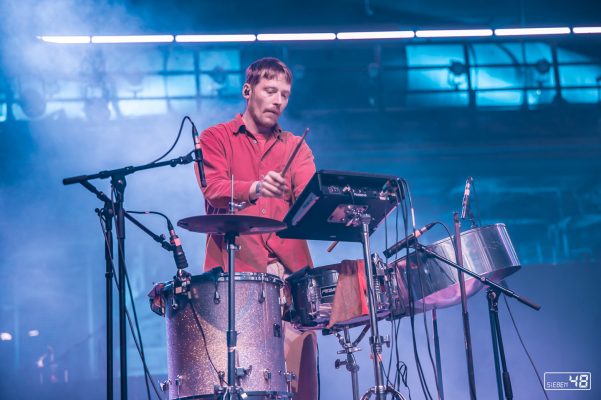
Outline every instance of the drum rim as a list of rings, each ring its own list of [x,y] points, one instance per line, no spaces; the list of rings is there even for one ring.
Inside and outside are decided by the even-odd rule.
[[[263,272],[235,272],[235,281],[254,281],[271,283],[275,283],[279,285],[283,285],[283,280],[276,275]],[[209,272],[207,272],[199,275],[194,275],[190,278],[192,283],[197,282],[211,281],[222,282],[227,282],[230,275],[226,272],[222,272],[213,275]]]
[[[289,399],[292,398],[293,393],[287,391],[267,390],[261,391],[244,391],[249,396],[288,396]],[[179,400],[212,399],[218,398],[216,394],[198,394],[194,395],[180,397],[176,397],[175,400]]]
[[[494,227],[498,228],[499,227],[504,227],[506,232],[506,225],[503,223],[494,223],[496,224],[491,224],[479,227],[475,227],[465,231],[461,232],[460,235],[462,237],[473,232],[486,230]],[[451,238],[447,237],[444,238],[439,240],[435,242],[425,245],[427,247],[434,246],[451,241]],[[454,241],[454,235],[453,237],[452,241],[453,239]]]

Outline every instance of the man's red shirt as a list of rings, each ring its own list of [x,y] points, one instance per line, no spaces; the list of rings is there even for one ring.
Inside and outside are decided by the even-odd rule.
[[[231,194],[231,176],[234,175],[234,202],[247,202],[249,206],[237,213],[274,219],[282,221],[294,201],[300,194],[316,170],[312,153],[307,144],[303,142],[285,177],[290,191],[281,198],[258,198],[255,204],[250,204],[249,192],[253,182],[262,180],[263,176],[272,170],[280,173],[301,138],[276,126],[272,135],[263,144],[250,132],[246,130],[242,117],[239,113],[234,119],[226,123],[216,125],[203,131],[200,138],[203,153],[207,188],[201,188],[205,198],[206,214],[226,214]],[[236,238],[241,250],[236,252],[236,272],[265,272],[268,263],[276,258],[289,270],[293,272],[307,266],[313,266],[306,241],[294,239],[282,239],[274,234],[245,235]],[[227,251],[223,235],[207,235],[205,263],[205,270],[220,266],[227,270]]]

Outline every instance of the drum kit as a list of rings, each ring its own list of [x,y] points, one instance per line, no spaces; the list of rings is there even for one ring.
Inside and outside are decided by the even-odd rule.
[[[404,194],[399,190],[385,194],[382,189],[392,178],[387,176],[319,171],[303,192],[283,222],[265,218],[237,214],[207,215],[187,218],[178,222],[179,226],[194,232],[221,234],[226,238],[229,260],[227,274],[220,267],[195,277],[180,269],[173,280],[155,286],[151,300],[152,309],[165,317],[167,334],[168,378],[161,386],[171,399],[292,399],[291,383],[296,377],[286,369],[284,357],[283,321],[289,321],[298,330],[322,330],[324,334],[334,333],[343,347],[339,354],[346,354],[346,360],[336,360],[336,369],[343,365],[351,372],[354,400],[359,399],[357,369],[353,353],[359,350],[357,345],[369,330],[376,385],[363,395],[362,399],[369,399],[373,393],[378,400],[390,397],[402,399],[402,395],[384,383],[381,362],[382,345],[387,341],[378,334],[378,321],[399,319],[417,313],[453,306],[461,302],[460,278],[464,280],[466,296],[472,296],[486,285],[498,286],[489,279],[500,280],[519,270],[520,264],[505,226],[501,224],[473,228],[459,234],[464,256],[462,266],[454,263],[456,251],[451,237],[426,246],[416,245],[411,253],[388,263],[369,251],[369,236],[394,208]],[[236,237],[240,235],[272,233],[285,237],[324,239],[325,231],[329,240],[362,241],[364,260],[346,260],[337,264],[300,270],[284,280],[266,273],[235,272]],[[349,328],[363,326],[363,331],[355,341],[350,340]],[[327,182],[330,178],[337,182],[337,187]],[[315,223],[321,218],[324,229]],[[461,270],[470,275],[464,279]],[[353,201],[348,205],[348,192]]]
[[[195,149],[183,157],[137,166],[130,166],[62,179],[64,185],[81,184],[105,205],[96,211],[101,221],[105,246],[107,398],[113,399],[113,320],[112,285],[116,269],[117,283],[126,281],[125,247],[125,218],[133,223],[174,255],[177,271],[172,281],[155,285],[150,293],[152,310],[165,317],[167,334],[168,378],[161,386],[170,399],[289,399],[293,397],[290,383],[297,378],[285,368],[283,322],[287,321],[301,331],[322,330],[324,334],[334,333],[343,348],[338,354],[346,354],[346,360],[337,360],[335,366],[345,365],[351,374],[354,400],[359,400],[357,366],[353,354],[368,331],[375,384],[360,399],[366,400],[375,394],[376,400],[403,399],[402,395],[384,381],[382,347],[389,341],[379,334],[378,321],[386,319],[391,321],[431,310],[434,322],[436,309],[462,304],[464,330],[471,398],[476,399],[466,298],[487,287],[499,396],[504,392],[511,399],[511,389],[498,322],[497,301],[501,293],[535,309],[540,306],[496,283],[521,268],[504,224],[497,224],[460,232],[458,213],[455,213],[455,236],[426,246],[420,245],[415,239],[434,224],[427,225],[383,252],[388,259],[405,247],[407,255],[387,263],[370,250],[370,236],[395,208],[404,205],[405,215],[411,200],[406,182],[394,176],[323,170],[315,173],[282,221],[234,213],[244,207],[233,200],[233,175],[229,214],[196,216],[180,220],[177,225],[191,231],[224,236],[228,255],[227,274],[220,268],[195,277],[185,271],[187,264],[180,242],[169,221],[170,241],[153,233],[124,209],[126,177],[138,171],[197,162],[201,185],[206,186],[198,133],[193,125]],[[363,260],[346,260],[334,265],[303,269],[284,279],[265,273],[236,273],[235,268],[236,237],[254,234],[276,233],[280,238],[333,241],[330,249],[339,242],[356,242],[362,244]],[[120,284],[118,290],[120,392],[123,399],[127,399],[126,285]],[[109,197],[96,188],[90,181],[110,178],[113,196]],[[113,258],[112,221],[116,229],[118,265],[115,270]],[[469,193],[470,177],[464,195],[461,217],[465,219]],[[359,336],[351,342],[349,328],[364,326]],[[439,372],[437,389],[443,389]],[[281,174],[291,165],[292,155]],[[503,379],[500,372],[499,357],[503,367]],[[435,348],[439,359],[436,333]]]

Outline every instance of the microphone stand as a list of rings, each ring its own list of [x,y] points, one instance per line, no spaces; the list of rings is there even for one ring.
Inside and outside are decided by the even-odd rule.
[[[473,361],[471,337],[467,299],[463,270],[465,269],[461,268],[458,271],[458,277],[462,309],[462,316],[464,335],[464,340],[466,355],[468,373],[468,377],[470,393],[470,400],[476,400],[476,392],[474,366]],[[456,259],[458,266],[462,267],[463,263],[462,246],[460,232],[460,224],[459,215],[456,211],[454,214],[455,240]]]
[[[483,284],[488,286],[487,295],[489,302],[489,312],[493,338],[493,348],[495,352],[495,369],[497,374],[499,398],[501,399],[502,395],[502,385],[504,385],[507,399],[513,398],[510,379],[505,360],[505,356],[498,317],[497,301],[501,293],[509,297],[513,298],[531,308],[538,311],[541,306],[509,289],[506,288],[489,279],[474,272],[430,250],[421,244],[417,244],[417,250],[437,259],[458,270],[461,275],[466,274],[478,280]],[[500,357],[503,370],[501,383],[501,377],[498,357]]]
[[[125,176],[143,170],[158,168],[169,165],[173,167],[194,162],[192,155],[195,151],[191,151],[188,155],[157,163],[152,163],[134,167],[130,166],[118,169],[101,171],[90,175],[82,175],[63,179],[63,185],[81,184],[97,196],[100,200],[105,202],[105,210],[109,203],[116,214],[111,216],[115,219],[118,250],[118,277],[119,331],[120,367],[120,400],[127,400],[127,369],[126,326],[125,305],[126,301],[125,290],[125,228],[124,221],[127,214],[123,208],[125,193],[126,181]],[[113,393],[112,384],[113,367],[112,352],[112,322],[108,323],[109,315],[112,311],[112,289],[108,288],[112,273],[112,269],[107,274],[107,299],[106,303],[107,309],[107,399],[112,400]],[[111,177],[111,184],[116,193],[116,200],[113,204],[110,199],[87,181],[94,179],[105,179]],[[109,245],[107,238],[105,257],[112,257],[112,232]],[[110,324],[111,331],[109,335],[108,329]],[[107,258],[107,272],[109,267]],[[129,215],[128,219],[134,219]],[[105,217],[110,215],[106,212]]]

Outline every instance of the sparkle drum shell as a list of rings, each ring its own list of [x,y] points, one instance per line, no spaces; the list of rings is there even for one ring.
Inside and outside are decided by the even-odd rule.
[[[168,362],[169,399],[216,399],[215,386],[224,386],[219,374],[227,380],[227,353],[226,334],[228,326],[228,274],[208,273],[192,277],[188,293],[174,295],[171,283],[164,288]],[[236,366],[250,370],[237,382],[251,399],[269,399],[290,398],[286,383],[284,353],[284,341],[279,300],[283,282],[276,276],[260,273],[236,273],[236,329],[238,333]]]

